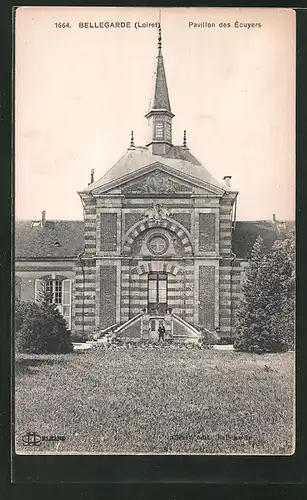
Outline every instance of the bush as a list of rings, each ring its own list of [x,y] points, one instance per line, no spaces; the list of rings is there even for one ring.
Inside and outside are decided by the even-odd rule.
[[[234,339],[233,339],[230,337],[221,337],[217,343],[219,345],[230,345],[234,343]]]
[[[44,353],[65,353],[72,352],[73,348],[70,337],[71,333],[67,328],[66,322],[54,304],[42,304],[31,302],[17,302],[15,309],[15,332],[16,340],[15,344],[16,350],[20,352],[37,354]]]
[[[130,339],[122,337],[109,337],[109,341],[105,344],[105,348],[113,350],[120,349],[160,349],[182,349],[197,348],[201,347],[197,342],[193,342],[188,339],[183,340],[173,339],[167,339],[163,341],[159,341],[148,339],[142,339],[134,341]]]
[[[219,337],[217,333],[213,332],[211,332],[204,327],[200,325],[195,326],[200,332],[201,334],[199,339],[199,343],[201,346],[205,346],[209,347],[209,348],[215,344],[217,344],[219,340]]]
[[[82,333],[83,332],[73,332],[71,336],[71,341],[77,343],[84,343],[88,340],[88,336],[87,335]]]

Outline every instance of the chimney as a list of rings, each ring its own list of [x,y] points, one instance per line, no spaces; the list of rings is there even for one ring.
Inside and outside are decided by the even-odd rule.
[[[227,175],[223,177],[223,181],[224,180],[227,187],[230,187],[230,179],[233,177],[231,176]]]
[[[92,169],[91,172],[91,184],[94,183],[94,169]]]
[[[276,214],[273,214],[272,217],[274,223],[276,223]]]
[[[42,211],[41,224],[42,227],[45,227],[46,221],[46,211]]]

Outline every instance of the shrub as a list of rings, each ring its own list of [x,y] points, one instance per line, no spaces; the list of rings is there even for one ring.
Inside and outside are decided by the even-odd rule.
[[[83,332],[75,332],[71,334],[71,341],[77,343],[83,343],[87,341],[88,340],[88,336],[87,335],[82,333]]]
[[[73,348],[70,337],[71,333],[67,328],[66,322],[54,304],[45,304],[30,302],[17,302],[15,310],[15,330],[16,340],[15,344],[16,350],[20,352],[37,354],[42,353],[65,353],[72,352]]]
[[[31,303],[29,302],[22,302],[16,299],[15,304],[15,311],[14,318],[15,332],[20,331],[24,318],[26,317],[29,312],[30,314],[30,309]]]
[[[201,325],[197,325],[196,327],[200,332],[201,334],[199,340],[199,344],[204,347],[205,346],[209,347],[209,348],[215,344],[217,344],[219,340],[219,335],[215,332],[211,332],[207,329]]]
[[[221,337],[217,343],[219,345],[229,345],[234,343],[234,339],[230,337]]]
[[[135,341],[127,338],[121,337],[109,337],[109,341],[104,345],[108,349],[114,350],[119,349],[139,349],[143,350],[152,349],[182,349],[197,348],[201,347],[197,342],[193,342],[188,339],[183,340],[173,339],[167,339],[163,341],[159,341],[148,339],[142,339]]]

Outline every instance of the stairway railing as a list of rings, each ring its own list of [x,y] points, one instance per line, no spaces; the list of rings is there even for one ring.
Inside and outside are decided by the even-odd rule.
[[[172,320],[174,319],[176,320],[183,325],[192,332],[200,338],[201,332],[185,320],[179,316],[174,313],[172,313],[171,316],[172,316]]]
[[[129,326],[142,316],[142,313],[138,313],[138,314],[131,318],[121,325],[116,329],[114,331],[115,334],[119,333],[125,328],[128,326]]]

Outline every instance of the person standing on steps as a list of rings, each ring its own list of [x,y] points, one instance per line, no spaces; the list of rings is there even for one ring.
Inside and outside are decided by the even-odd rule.
[[[158,341],[166,339],[165,338],[165,327],[163,323],[163,321],[161,321],[158,328]]]

